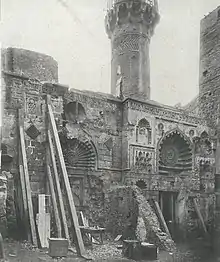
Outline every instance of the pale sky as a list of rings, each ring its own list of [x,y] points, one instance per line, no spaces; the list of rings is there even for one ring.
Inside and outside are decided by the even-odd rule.
[[[107,0],[62,0],[70,6],[71,14],[67,10],[58,0],[1,0],[2,4],[1,11],[1,16],[2,22],[0,28],[0,35],[3,46],[11,46],[24,48],[48,54],[54,57],[58,62],[60,83],[74,88],[105,92],[110,92],[110,60],[111,62],[110,42],[105,32],[104,23],[104,17],[107,4]],[[199,54],[199,42],[200,20],[207,14],[216,8],[220,4],[220,0],[160,0],[159,3],[161,18],[151,42],[150,54],[151,58],[151,99],[156,100],[162,103],[172,105],[179,103],[185,104],[195,97],[198,92]]]

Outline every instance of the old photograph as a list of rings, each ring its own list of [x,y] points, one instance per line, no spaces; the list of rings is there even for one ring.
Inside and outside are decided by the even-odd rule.
[[[104,262],[140,261],[167,262],[220,262],[220,0],[1,0],[0,33],[1,96],[0,122],[0,262],[81,262],[85,261]]]

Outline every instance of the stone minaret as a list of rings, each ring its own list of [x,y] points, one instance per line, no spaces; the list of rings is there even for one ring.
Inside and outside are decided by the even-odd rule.
[[[122,88],[123,96],[128,97],[150,99],[150,68],[149,49],[151,36],[153,35],[154,29],[159,20],[158,5],[157,0],[116,0],[109,4],[105,22],[107,34],[111,40],[112,51],[111,82],[111,93],[114,95],[118,95],[119,81],[122,81]]]

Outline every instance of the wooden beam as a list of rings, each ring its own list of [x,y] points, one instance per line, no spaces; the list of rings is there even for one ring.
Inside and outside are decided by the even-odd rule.
[[[23,214],[24,226],[26,230],[27,238],[28,236],[28,241],[31,241],[30,229],[28,225],[28,209],[27,198],[25,182],[24,173],[23,165],[19,164],[20,183],[21,185],[22,200],[23,204]],[[22,220],[22,217],[21,218]]]
[[[171,237],[169,238],[172,238],[168,228],[165,220],[159,205],[157,201],[155,200],[153,200],[155,205],[157,215],[159,219],[159,220],[163,227],[167,235]]]
[[[23,113],[20,108],[19,113],[19,133],[20,137],[21,153],[24,170],[24,176],[26,187],[27,201],[29,216],[30,228],[32,241],[33,245],[38,246],[35,223],[34,216],[32,201],[31,190],[29,178],[28,168],[27,161],[26,151],[25,146],[24,131],[23,126],[23,122],[21,118],[23,114],[21,113]]]
[[[58,238],[62,238],[62,230],[61,221],[59,216],[59,212],[58,208],[57,203],[55,192],[53,181],[53,180],[50,167],[51,166],[47,165],[47,173],[49,184],[50,190],[52,201],[52,202],[54,213],[56,228],[57,228]]]
[[[50,131],[48,130],[47,134],[48,136],[49,148],[51,160],[52,165],[54,173],[54,180],[57,193],[57,200],[59,204],[61,215],[61,217],[64,229],[65,238],[69,240],[69,234],[68,229],[66,216],[62,193],[59,179],[58,170],[56,164],[55,154]]]
[[[65,189],[67,196],[67,200],[70,212],[70,216],[73,227],[76,247],[78,255],[83,256],[85,256],[85,249],[81,233],[79,226],[77,214],[70,185],[68,176],[65,164],[61,146],[55,121],[53,114],[51,105],[49,104],[47,105],[48,109],[49,119],[52,129],[52,133],[53,135],[56,148],[58,157],[58,159],[60,166],[63,180]]]
[[[205,225],[203,218],[197,203],[196,198],[193,198],[193,201],[196,212],[199,219],[201,223],[203,229],[206,235],[208,235],[208,232]]]

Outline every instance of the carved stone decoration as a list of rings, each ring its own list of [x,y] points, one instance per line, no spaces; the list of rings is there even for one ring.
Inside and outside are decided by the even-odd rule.
[[[172,145],[167,145],[169,146],[164,146],[161,151],[161,158],[162,162],[164,165],[175,166],[178,160],[179,156],[179,155],[178,151],[176,147]]]
[[[196,165],[198,168],[201,175],[201,172],[213,172],[214,165],[215,163],[215,159],[213,153],[213,146],[209,138],[208,133],[204,131],[200,136],[201,137],[196,137],[193,139],[194,143],[195,152],[196,158]]]
[[[183,122],[195,124],[198,124],[206,126],[206,122],[204,119],[196,117],[197,116],[188,115],[179,110],[179,112],[168,109],[156,107],[151,105],[147,103],[143,103],[135,101],[127,101],[127,108],[137,111],[145,112],[146,113],[151,115],[158,116],[167,120],[171,119],[172,120]]]
[[[194,138],[195,150],[195,154],[199,155],[201,157],[207,157],[211,155],[212,153],[212,146],[210,140],[209,142],[208,134],[204,131],[201,135],[200,137],[196,137]]]
[[[33,140],[37,138],[41,133],[34,124],[31,124],[25,131],[28,136],[33,139]]]
[[[164,132],[164,125],[161,123],[159,123],[158,126],[159,135],[162,136],[163,136]]]
[[[104,144],[105,144],[109,151],[112,150],[113,146],[113,142],[112,138],[110,138],[106,140]]]
[[[189,136],[192,137],[195,135],[195,132],[192,128],[189,132]]]
[[[51,99],[51,103],[52,109],[55,114],[62,114],[63,112],[63,101],[61,97],[57,98],[53,98]]]
[[[159,173],[162,174],[180,174],[185,172],[192,171],[192,164],[193,166],[192,157],[192,146],[190,141],[180,130],[176,129],[175,130],[168,132],[159,143],[158,148],[158,161]]]
[[[30,114],[36,114],[37,112],[36,113],[37,109],[37,106],[38,98],[30,97],[28,99],[27,97],[26,104],[27,113]]]
[[[90,142],[89,141],[83,142],[82,142],[75,138],[71,139],[67,139],[64,137],[60,137],[61,143],[62,148],[65,162],[67,167],[71,167],[83,169],[90,169],[95,167],[95,154],[92,146]]]
[[[142,169],[146,170],[146,173],[151,173],[152,171],[152,153],[148,152],[140,151],[136,151],[135,158],[135,167],[140,168],[138,169],[144,170]]]

